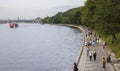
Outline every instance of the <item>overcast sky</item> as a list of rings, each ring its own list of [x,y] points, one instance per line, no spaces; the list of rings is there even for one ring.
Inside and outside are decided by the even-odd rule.
[[[18,15],[20,19],[29,19],[38,17],[42,17],[43,19],[43,17],[55,15],[57,12],[63,12],[72,8],[79,7],[79,6],[83,6],[85,1],[87,0],[0,0],[0,19],[17,19]]]

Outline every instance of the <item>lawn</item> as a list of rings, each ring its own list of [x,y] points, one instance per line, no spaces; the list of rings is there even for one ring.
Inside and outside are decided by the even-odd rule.
[[[116,57],[119,58],[120,58],[120,33],[115,35],[117,36],[117,41],[114,43],[111,42],[111,36],[109,35],[105,37],[102,35],[103,41],[104,39],[105,43],[106,41],[110,49],[116,53]]]

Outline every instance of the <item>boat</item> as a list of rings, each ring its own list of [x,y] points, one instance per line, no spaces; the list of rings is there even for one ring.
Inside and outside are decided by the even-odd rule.
[[[10,28],[14,28],[18,27],[18,24],[14,22],[11,22],[9,25]]]

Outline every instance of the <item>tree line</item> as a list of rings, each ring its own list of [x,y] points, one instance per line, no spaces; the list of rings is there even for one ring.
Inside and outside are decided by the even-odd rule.
[[[58,12],[55,16],[49,17],[47,17],[43,19],[42,20],[43,23],[53,23],[60,24],[61,23],[66,24],[64,23],[69,24],[80,24],[81,23],[81,19],[80,21],[81,17],[82,13],[81,15],[81,9],[83,8],[79,7],[77,8],[71,9],[65,12]]]
[[[104,36],[111,35],[112,39],[111,42],[114,43],[117,39],[116,34],[120,33],[120,0],[88,0],[86,1],[84,6],[68,10],[69,11],[64,12],[60,12],[55,15],[51,17],[47,17],[43,19],[42,20],[43,23],[50,23],[63,24],[61,23],[66,24],[72,24],[83,25],[95,30],[97,30],[97,32],[98,32],[104,35]]]

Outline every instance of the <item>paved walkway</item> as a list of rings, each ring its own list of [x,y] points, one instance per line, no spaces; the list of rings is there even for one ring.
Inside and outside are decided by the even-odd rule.
[[[102,58],[103,56],[107,57],[107,55],[105,51],[102,47],[103,47],[103,42],[102,40],[99,44],[91,45],[90,48],[91,50],[95,50],[97,54],[96,61],[92,60],[91,62],[88,55],[87,57],[86,46],[84,46],[83,52],[79,63],[78,66],[79,71],[114,71],[114,69],[111,63],[107,63],[106,65],[106,69],[103,69],[102,66]],[[85,41],[87,41],[94,38],[94,36],[92,36],[88,38],[85,38]],[[87,32],[86,30],[85,32]]]

